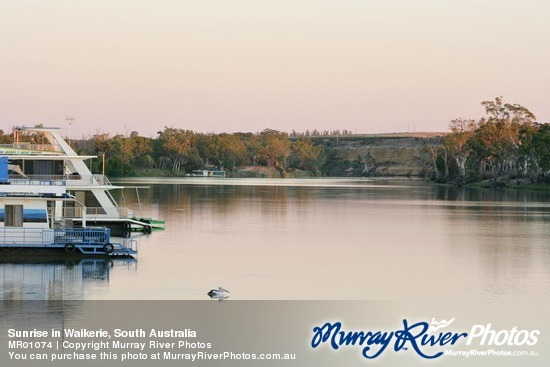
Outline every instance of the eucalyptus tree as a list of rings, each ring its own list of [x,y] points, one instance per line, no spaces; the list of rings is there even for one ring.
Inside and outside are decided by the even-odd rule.
[[[13,136],[10,134],[5,134],[3,130],[0,129],[0,144],[9,144],[13,143]]]
[[[458,171],[458,176],[462,179],[466,174],[466,163],[473,151],[470,142],[475,132],[476,124],[474,120],[460,118],[451,121],[450,126],[451,133],[445,136],[443,143],[444,149],[449,152],[450,156],[454,158]]]
[[[535,124],[536,131],[532,135],[528,143],[522,146],[522,152],[529,159],[530,165],[534,180],[544,182],[550,183],[550,124],[546,123],[547,124]]]
[[[321,158],[323,157],[322,152],[323,148],[322,145],[315,145],[309,137],[301,136],[291,144],[291,154],[289,159],[294,167],[304,170],[307,170],[315,174],[319,174],[319,169],[323,162]]]
[[[260,162],[277,169],[284,175],[286,170],[288,157],[290,156],[291,150],[291,143],[287,133],[280,132],[275,130],[266,129],[260,133],[260,139],[258,149],[258,158]]]
[[[423,149],[428,155],[431,161],[432,165],[432,172],[431,174],[432,178],[437,179],[443,178],[446,179],[449,175],[449,168],[448,164],[447,151],[443,144],[443,138],[439,136],[430,136],[425,140]],[[441,174],[438,166],[438,161],[443,161],[444,165],[444,172],[445,173]]]
[[[186,162],[187,157],[191,151],[191,145],[194,134],[193,131],[173,128],[165,127],[164,131],[159,131],[158,134],[157,154],[159,155],[158,159],[169,162],[171,165],[171,169],[172,173],[178,173]]]
[[[487,116],[481,119],[478,125],[478,136],[479,142],[485,156],[485,160],[490,164],[492,173],[495,177],[501,174],[513,174],[517,173],[519,169],[521,146],[529,140],[531,136],[535,131],[535,122],[536,118],[534,114],[526,108],[518,104],[504,103],[502,97],[498,97],[493,101],[486,101],[482,102],[486,112]]]

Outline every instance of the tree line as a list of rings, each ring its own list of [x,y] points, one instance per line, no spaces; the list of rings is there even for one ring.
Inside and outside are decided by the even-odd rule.
[[[496,182],[498,178],[507,178],[511,179],[524,178],[534,182],[550,183],[550,125],[537,123],[535,115],[525,107],[518,104],[505,103],[502,97],[498,97],[493,101],[485,101],[481,103],[487,115],[478,120],[458,118],[450,122],[450,132],[441,138],[431,138],[425,146],[433,165],[433,178],[439,181],[455,180],[461,183],[491,179]]]
[[[290,137],[308,137],[313,136],[311,137],[328,136],[346,136],[353,135],[352,131],[350,130],[345,129],[341,130],[340,129],[332,130],[326,130],[320,131],[316,129],[315,129],[311,131],[307,130],[304,132],[297,132],[294,130],[290,133]]]
[[[112,136],[108,133],[97,133],[85,139],[72,139],[71,145],[79,155],[94,155],[99,157],[106,156],[104,168],[102,158],[90,162],[92,172],[105,172],[107,176],[117,177],[139,175],[157,175],[180,176],[206,168],[234,171],[243,166],[263,166],[273,168],[283,177],[290,171],[303,171],[305,176],[320,176],[328,155],[324,146],[313,142],[305,133],[295,133],[292,142],[288,133],[267,129],[259,133],[239,133],[227,134],[199,133],[189,130],[171,127],[166,127],[154,138],[144,137],[135,131],[125,135],[119,134]],[[45,141],[41,133],[32,132],[19,135],[19,141],[39,144]],[[0,130],[0,144],[10,144],[14,142],[13,137]]]
[[[135,130],[127,136],[118,134],[112,137],[106,133],[93,135],[88,139],[72,142],[79,154],[101,156],[104,152],[108,158],[105,173],[111,176],[128,176],[150,170],[176,176],[188,174],[195,170],[213,168],[234,171],[243,166],[265,166],[275,168],[283,177],[288,172],[294,170],[306,171],[311,175],[321,175],[321,168],[325,160],[324,146],[314,144],[311,140],[305,137],[300,137],[291,142],[287,133],[269,129],[264,130],[260,133],[208,134],[170,127],[165,127],[156,138],[141,137]],[[98,160],[93,168],[99,171],[101,162]]]
[[[92,160],[90,164],[93,172],[104,172],[109,176],[161,175],[180,176],[205,168],[225,169],[230,175],[245,166],[265,166],[284,177],[288,174],[304,176],[354,176],[377,174],[360,168],[364,160],[359,149],[356,159],[345,160],[339,152],[339,147],[329,140],[312,139],[319,136],[353,136],[349,130],[293,132],[289,133],[268,129],[258,133],[199,133],[189,130],[165,126],[154,138],[140,136],[136,131],[126,134],[111,135],[107,133],[98,133],[85,139],[72,140],[72,146],[80,155],[106,156],[106,166],[102,167],[103,159]],[[440,182],[450,182],[465,183],[490,179],[496,183],[500,177],[525,179],[534,182],[550,183],[550,124],[537,123],[533,113],[521,105],[506,103],[498,96],[495,100],[482,102],[486,115],[478,120],[458,118],[450,122],[450,132],[437,137],[418,138],[424,141],[425,162],[431,165],[432,178]],[[19,136],[24,141],[39,143],[43,140],[38,133]],[[12,136],[0,130],[0,145],[14,142]]]

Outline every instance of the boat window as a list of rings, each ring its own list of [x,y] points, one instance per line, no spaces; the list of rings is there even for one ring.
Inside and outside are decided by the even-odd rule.
[[[5,205],[4,209],[4,223],[6,227],[23,227],[23,205]]]

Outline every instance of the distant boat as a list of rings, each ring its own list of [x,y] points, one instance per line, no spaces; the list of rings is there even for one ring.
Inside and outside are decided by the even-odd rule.
[[[225,170],[219,170],[203,169],[201,170],[193,170],[192,172],[192,176],[195,177],[226,177],[226,173]]]

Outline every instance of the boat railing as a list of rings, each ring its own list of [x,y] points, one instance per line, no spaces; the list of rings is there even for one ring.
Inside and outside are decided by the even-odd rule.
[[[2,227],[0,234],[1,241],[0,246],[5,247],[9,247],[15,245],[27,244],[32,245],[42,245],[47,243],[51,243],[51,241],[48,241],[48,237],[54,238],[53,236],[49,236],[45,233],[46,229],[42,229],[36,228],[31,229],[19,227]]]
[[[52,176],[51,177],[30,175],[25,178],[20,177],[14,178],[12,177],[8,178],[8,182],[13,185],[35,185],[56,186],[66,186],[66,181],[65,179]]]
[[[18,142],[10,144],[0,144],[0,150],[4,150],[9,149],[11,154],[15,153],[16,154],[24,154],[26,155],[31,154],[27,151],[55,152],[62,152],[61,146],[57,145],[49,144],[36,144],[29,142]],[[18,150],[22,150],[19,153]]]
[[[82,228],[60,229],[54,229],[14,227],[0,227],[0,246],[4,247],[8,247],[16,245],[28,245],[67,244],[104,244],[110,242],[110,230],[107,228]]]
[[[86,215],[88,219],[95,219],[95,218],[107,215],[112,216],[117,216],[122,219],[129,218],[131,211],[129,208],[125,207],[103,208],[104,207],[86,207]],[[78,207],[73,209],[79,209]]]
[[[84,215],[84,212],[85,208],[83,207],[65,207],[64,209],[63,207],[62,217],[68,219],[82,219]],[[54,215],[53,211],[50,210],[49,216],[53,216]]]
[[[73,229],[63,229],[61,230],[57,229],[53,230],[55,235],[55,243],[89,243],[102,244],[110,242],[110,230],[107,228],[75,228]]]
[[[97,219],[105,216],[114,217],[118,218],[123,219],[129,218],[129,214],[131,213],[131,210],[125,207],[115,207],[111,208],[95,207],[64,207],[63,210],[62,216],[67,219],[84,219],[84,212],[86,215],[86,219]]]
[[[44,175],[30,174],[25,177],[13,174],[9,177],[9,181],[14,183],[34,185],[38,182],[46,184],[57,185],[61,184],[69,186],[82,185],[98,185],[112,186],[112,185],[108,178],[104,175],[99,174],[93,175],[81,175],[77,173],[66,175]]]
[[[115,250],[125,248],[134,252],[138,252],[138,242],[134,239],[128,238],[124,238],[123,240],[122,238],[122,243],[119,243],[113,242],[114,247],[115,245]]]
[[[110,186],[112,185],[107,176],[99,174],[94,174],[96,175],[93,175],[96,181],[101,185],[106,185]]]

